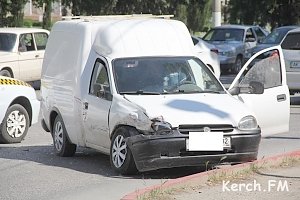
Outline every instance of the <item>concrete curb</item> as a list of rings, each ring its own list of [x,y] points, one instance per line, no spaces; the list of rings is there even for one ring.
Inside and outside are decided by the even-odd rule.
[[[210,174],[215,173],[222,170],[228,171],[239,170],[249,167],[254,164],[262,164],[266,162],[275,162],[285,157],[300,157],[300,150],[289,152],[286,153],[260,159],[252,162],[240,164],[220,169],[216,169],[191,175],[166,181],[162,184],[159,184],[140,189],[130,193],[121,198],[121,200],[136,200],[140,196],[150,192],[153,190],[158,189],[164,189],[181,184],[185,183],[186,182],[191,181],[195,179],[202,179],[206,177],[207,178]]]

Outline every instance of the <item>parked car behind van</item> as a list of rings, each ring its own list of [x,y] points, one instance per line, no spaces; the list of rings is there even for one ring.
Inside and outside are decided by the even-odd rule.
[[[292,94],[297,93],[295,92],[300,92],[300,28],[299,28],[289,31],[283,40],[281,44],[281,46],[283,50],[284,57],[287,73],[287,81],[290,92]]]
[[[289,125],[289,94],[285,77],[285,68],[280,47],[274,47],[262,51],[260,56],[264,56],[261,62],[253,63],[254,57],[249,60],[250,64],[243,67],[233,84],[230,91],[234,96],[227,91],[214,74],[199,58],[186,25],[179,21],[134,16],[130,19],[121,16],[104,18],[86,17],[77,20],[61,21],[54,24],[47,45],[42,69],[41,94],[42,125],[44,129],[52,134],[56,154],[60,156],[73,156],[77,146],[90,147],[109,155],[112,168],[122,174],[166,168],[185,166],[195,166],[225,162],[233,163],[256,160],[261,136],[287,132]]]
[[[49,31],[43,29],[33,28],[0,28],[0,75],[14,78],[19,79],[25,81],[33,81],[40,80],[41,76],[41,72],[44,53],[49,34]]]
[[[280,45],[283,39],[289,31],[295,29],[295,28],[299,28],[300,26],[284,26],[276,28],[271,32],[271,33],[252,49],[252,55],[253,55],[258,52],[262,50],[263,49],[274,46],[279,45]]]
[[[233,25],[223,25],[211,29],[207,33],[203,38],[206,42],[213,44],[217,47],[221,66],[221,72],[231,71],[235,73],[238,73],[243,65],[244,62],[250,58],[251,54],[251,49],[256,46],[258,42],[265,38],[268,33],[265,30],[258,26]]]

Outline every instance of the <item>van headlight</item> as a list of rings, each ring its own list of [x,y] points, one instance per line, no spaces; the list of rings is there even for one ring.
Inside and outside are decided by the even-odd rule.
[[[243,117],[240,121],[238,125],[238,129],[243,130],[253,130],[258,128],[258,125],[256,120],[255,117],[251,116],[245,116],[247,117]]]

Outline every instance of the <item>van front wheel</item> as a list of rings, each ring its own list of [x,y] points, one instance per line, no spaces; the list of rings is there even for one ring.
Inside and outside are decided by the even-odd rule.
[[[131,152],[126,142],[126,138],[130,136],[129,131],[126,127],[119,127],[115,132],[114,136],[113,134],[110,150],[110,161],[112,166],[114,170],[122,174],[133,174],[137,172],[137,169]]]
[[[53,140],[55,153],[59,156],[65,157],[69,157],[74,155],[76,150],[76,145],[71,143],[68,138],[66,129],[63,122],[62,118],[58,115],[57,115],[54,122],[52,133]]]

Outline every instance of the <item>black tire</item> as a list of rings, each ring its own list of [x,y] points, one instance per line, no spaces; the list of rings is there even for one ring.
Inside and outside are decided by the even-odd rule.
[[[119,173],[125,175],[134,174],[138,171],[136,167],[135,162],[130,149],[128,147],[126,143],[125,138],[129,137],[130,136],[129,131],[129,129],[125,127],[119,127],[115,132],[113,136],[111,141],[110,154],[110,162],[113,169]]]
[[[0,71],[0,76],[12,77],[11,73],[9,71],[5,69]]]
[[[24,138],[27,134],[30,122],[29,116],[27,111],[22,105],[18,104],[13,104],[15,105],[12,105],[8,108],[2,123],[0,131],[0,141],[3,143],[20,143]]]
[[[238,74],[241,69],[243,65],[243,60],[242,56],[238,56],[236,59],[234,66],[234,70],[233,68],[234,73]]]
[[[57,115],[54,122],[52,132],[52,136],[53,140],[54,148],[56,155],[64,157],[70,157],[74,155],[76,151],[76,145],[71,143],[68,138],[67,132],[63,121],[61,117],[58,115]]]

